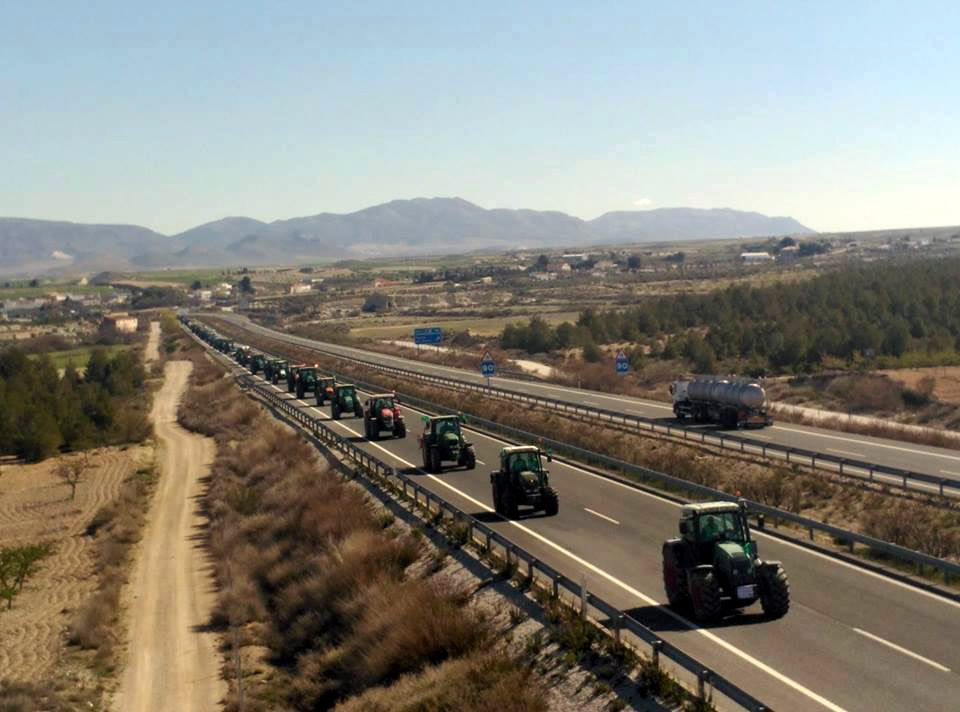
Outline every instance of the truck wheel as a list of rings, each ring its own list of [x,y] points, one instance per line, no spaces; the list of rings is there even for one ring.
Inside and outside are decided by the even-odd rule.
[[[558,514],[559,508],[559,504],[558,495],[555,493],[548,493],[545,497],[545,504],[544,511],[547,516],[554,516]]]
[[[790,599],[789,582],[786,574],[780,565],[762,567],[760,571],[760,594],[762,609],[768,618],[774,619],[783,617],[789,611]]]
[[[713,621],[719,618],[722,612],[722,591],[713,571],[699,572],[695,571],[688,577],[691,602],[696,620],[706,622]]]

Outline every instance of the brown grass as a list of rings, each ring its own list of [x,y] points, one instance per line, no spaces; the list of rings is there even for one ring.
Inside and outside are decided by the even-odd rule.
[[[244,647],[265,646],[261,685],[255,686],[233,674],[226,709],[239,709],[242,692],[245,709],[325,709],[365,691],[423,675],[437,676],[437,666],[488,651],[494,643],[488,624],[474,612],[461,592],[439,584],[428,576],[409,576],[409,565],[425,554],[420,540],[384,524],[383,517],[361,489],[342,482],[303,439],[268,418],[228,380],[219,377],[191,387],[179,412],[182,425],[214,436],[219,444],[205,503],[210,519],[210,540],[219,592],[213,623],[227,629],[231,660],[241,660]],[[478,706],[495,710],[502,691],[492,671],[476,696]],[[536,710],[537,687],[516,693]]]

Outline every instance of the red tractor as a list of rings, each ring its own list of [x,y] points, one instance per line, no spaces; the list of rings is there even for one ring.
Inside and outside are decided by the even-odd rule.
[[[364,408],[364,425],[365,435],[368,440],[378,440],[384,431],[388,431],[393,437],[402,438],[406,437],[406,426],[398,404],[393,394],[373,394],[366,402]]]

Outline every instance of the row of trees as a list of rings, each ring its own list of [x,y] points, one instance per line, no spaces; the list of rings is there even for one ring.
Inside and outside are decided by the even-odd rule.
[[[500,336],[504,348],[521,348],[533,353],[563,348],[615,342],[649,343],[654,354],[666,358],[686,357],[700,370],[711,370],[718,360],[750,366],[754,370],[790,371],[815,369],[827,360],[852,362],[859,357],[898,359],[908,354],[940,359],[960,351],[960,258],[853,266],[798,283],[779,283],[765,288],[740,285],[703,295],[676,295],[650,299],[624,310],[583,311],[575,324],[566,323],[553,327],[536,317],[527,325],[509,325]]]
[[[47,355],[32,359],[14,349],[0,353],[0,453],[16,455],[33,462],[57,454],[60,450],[73,451],[102,445],[143,440],[150,432],[141,395],[145,377],[144,368],[135,352],[121,352],[111,358],[104,349],[93,349],[83,377],[71,366],[61,379],[54,365]]]

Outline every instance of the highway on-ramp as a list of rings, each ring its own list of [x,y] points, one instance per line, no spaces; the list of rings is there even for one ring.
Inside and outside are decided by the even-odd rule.
[[[448,469],[437,475],[424,473],[417,440],[419,414],[407,408],[409,437],[366,442],[360,420],[329,421],[335,430],[379,458],[418,479],[425,487],[470,513],[483,518],[540,559],[575,579],[585,574],[589,589],[659,632],[666,639],[702,661],[778,710],[953,710],[960,704],[960,604],[956,603],[781,540],[758,533],[761,556],[782,561],[791,581],[793,602],[787,617],[772,622],[763,618],[757,605],[715,626],[699,627],[666,609],[661,579],[660,543],[677,532],[678,504],[556,460],[551,467],[551,481],[560,490],[560,512],[556,517],[530,516],[511,523],[493,515],[488,472],[495,467],[502,441],[479,432],[470,432],[479,460],[476,470]],[[329,419],[329,409],[296,400],[279,387],[273,390],[310,413]]]

